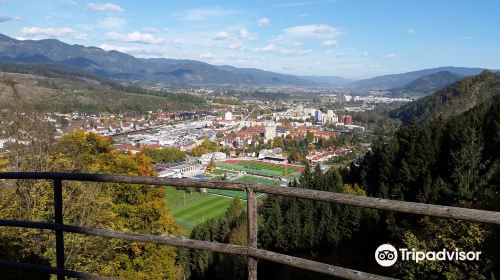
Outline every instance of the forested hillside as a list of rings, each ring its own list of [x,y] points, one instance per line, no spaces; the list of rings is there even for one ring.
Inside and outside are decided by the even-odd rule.
[[[200,98],[190,95],[156,91],[149,91],[139,86],[124,86],[108,80],[102,79],[70,67],[58,67],[51,65],[12,64],[0,64],[0,71],[0,105],[7,106],[12,102],[13,86],[15,87],[16,93],[24,99],[40,103],[34,109],[42,110],[46,112],[58,112],[65,113],[77,111],[91,113],[107,112],[111,113],[134,112],[144,112],[161,109],[166,111],[193,110],[204,107],[205,101]]]
[[[419,78],[409,83],[402,87],[393,89],[391,91],[393,96],[399,96],[410,95],[423,96],[445,87],[463,78],[463,76],[447,71],[442,71],[437,73],[436,73]]]
[[[413,119],[424,121],[429,119],[433,116],[441,116],[445,118],[449,116],[459,114],[466,111],[483,102],[491,100],[493,96],[500,94],[500,78],[491,72],[485,70],[479,75],[471,77],[467,77],[462,80],[444,88],[431,95],[421,98],[389,113],[391,118],[397,118],[406,123]]]

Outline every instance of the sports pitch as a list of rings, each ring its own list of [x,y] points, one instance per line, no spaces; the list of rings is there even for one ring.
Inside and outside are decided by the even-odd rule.
[[[229,206],[235,198],[241,199],[246,206],[246,192],[240,191],[209,189],[207,193],[201,193],[197,191],[189,192],[182,190],[178,190],[173,187],[166,187],[165,193],[165,197],[167,204],[176,223],[182,227],[186,235],[189,235],[193,228],[197,225],[211,218],[217,218],[223,215]],[[280,185],[279,181],[251,176],[241,176],[232,182],[261,184],[274,185]],[[264,196],[261,193],[258,197]]]
[[[297,177],[303,170],[303,168],[292,165],[275,164],[266,162],[255,161],[251,160],[226,160],[226,161],[217,163],[216,165],[218,169],[222,169],[226,170],[235,171],[245,172],[251,174],[262,175],[272,177]]]

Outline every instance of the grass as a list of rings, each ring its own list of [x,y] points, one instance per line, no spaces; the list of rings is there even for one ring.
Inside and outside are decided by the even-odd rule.
[[[242,176],[236,179],[232,181],[234,182],[239,183],[256,184],[271,185],[279,186],[282,182],[275,180],[260,177],[250,176]]]
[[[280,181],[264,178],[253,176],[241,176],[231,181],[231,182],[251,184],[256,184],[271,185],[278,186],[282,183]],[[208,189],[208,192],[214,194],[236,198],[243,199],[241,200],[246,200],[246,192],[244,191],[227,190],[217,189]]]
[[[283,165],[263,162],[249,161],[232,161],[230,160],[225,162],[217,163],[217,170],[226,170],[241,171],[251,174],[263,175],[268,176],[277,177],[281,177],[285,176],[292,179],[300,175],[301,169],[296,167],[290,166],[287,167]],[[220,171],[218,172],[224,172]]]
[[[166,187],[165,196],[167,204],[176,223],[181,226],[187,235],[189,235],[193,228],[197,225],[211,218],[218,218],[224,214],[234,199],[215,195],[208,193],[201,193],[197,191],[193,191],[191,194],[182,190],[178,190],[172,187]]]
[[[206,194],[197,191],[187,192],[183,190],[178,190],[173,187],[165,187],[165,197],[168,206],[175,221],[184,230],[185,235],[189,235],[193,228],[197,225],[209,219],[223,216],[234,198],[242,199],[246,206],[246,192],[240,191],[213,189],[208,189]],[[242,176],[232,181],[232,182],[256,184],[276,185],[280,185],[281,181],[252,176]],[[261,194],[258,197],[265,195]]]
[[[212,174],[217,175],[222,175],[226,173],[229,174],[234,174],[238,173],[237,171],[227,170],[219,169],[215,169],[211,171]]]

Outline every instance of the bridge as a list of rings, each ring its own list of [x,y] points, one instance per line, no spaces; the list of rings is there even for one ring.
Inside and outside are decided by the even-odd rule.
[[[257,280],[257,260],[265,260],[346,279],[395,279],[383,276],[282,254],[258,248],[257,231],[258,233],[256,192],[307,199],[360,207],[445,218],[500,225],[500,212],[418,203],[361,196],[297,188],[210,181],[200,180],[118,175],[75,173],[19,172],[2,172],[0,176],[1,180],[49,180],[53,181],[54,203],[54,222],[41,222],[10,220],[0,220],[0,226],[41,229],[54,231],[56,239],[56,267],[0,260],[0,266],[24,270],[31,270],[56,275],[58,280],[68,277],[84,279],[113,279],[89,273],[69,270],[65,268],[64,242],[64,232],[112,238],[117,238],[130,241],[143,242],[204,250],[239,255],[247,257],[248,280]],[[247,246],[188,239],[177,237],[129,233],[110,230],[71,226],[63,223],[63,203],[62,190],[64,181],[76,181],[139,184],[155,186],[172,186],[180,188],[195,187],[247,191],[247,232]]]

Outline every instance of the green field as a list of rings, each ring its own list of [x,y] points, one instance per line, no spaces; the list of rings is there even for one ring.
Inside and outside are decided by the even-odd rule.
[[[246,200],[246,191],[240,191],[213,189],[208,189],[208,193],[201,193],[197,191],[190,191],[178,190],[173,187],[166,187],[165,192],[165,196],[167,204],[176,223],[181,226],[188,236],[192,229],[198,224],[202,223],[207,220],[213,218],[218,218],[224,214],[234,198],[238,198],[244,201]],[[280,185],[280,181],[251,176],[242,176],[232,181],[234,182],[273,185]],[[258,197],[264,196],[261,193]]]
[[[242,176],[232,181],[235,182],[240,183],[255,184],[272,185],[279,186],[282,182],[275,180],[260,177],[250,176]]]
[[[275,164],[263,162],[249,161],[238,161],[231,160],[224,162],[220,162],[216,164],[217,168],[221,170],[227,170],[244,172],[252,174],[256,174],[273,177],[296,177],[301,174],[300,168],[288,166],[288,168],[284,165]]]
[[[203,223],[207,219],[220,217],[225,213],[232,201],[232,198],[223,197],[207,193],[201,193],[194,190],[191,194],[182,190],[178,190],[172,187],[166,187],[165,197],[166,195],[167,204],[176,223],[182,227],[186,233],[188,235],[197,224]]]
[[[278,186],[282,183],[280,181],[252,176],[241,176],[234,180],[232,180],[232,182],[241,183],[253,184],[257,184],[272,185]],[[209,194],[210,193],[215,194],[223,196],[227,196],[244,200],[246,199],[246,192],[244,191],[225,190],[219,189],[208,189]]]

